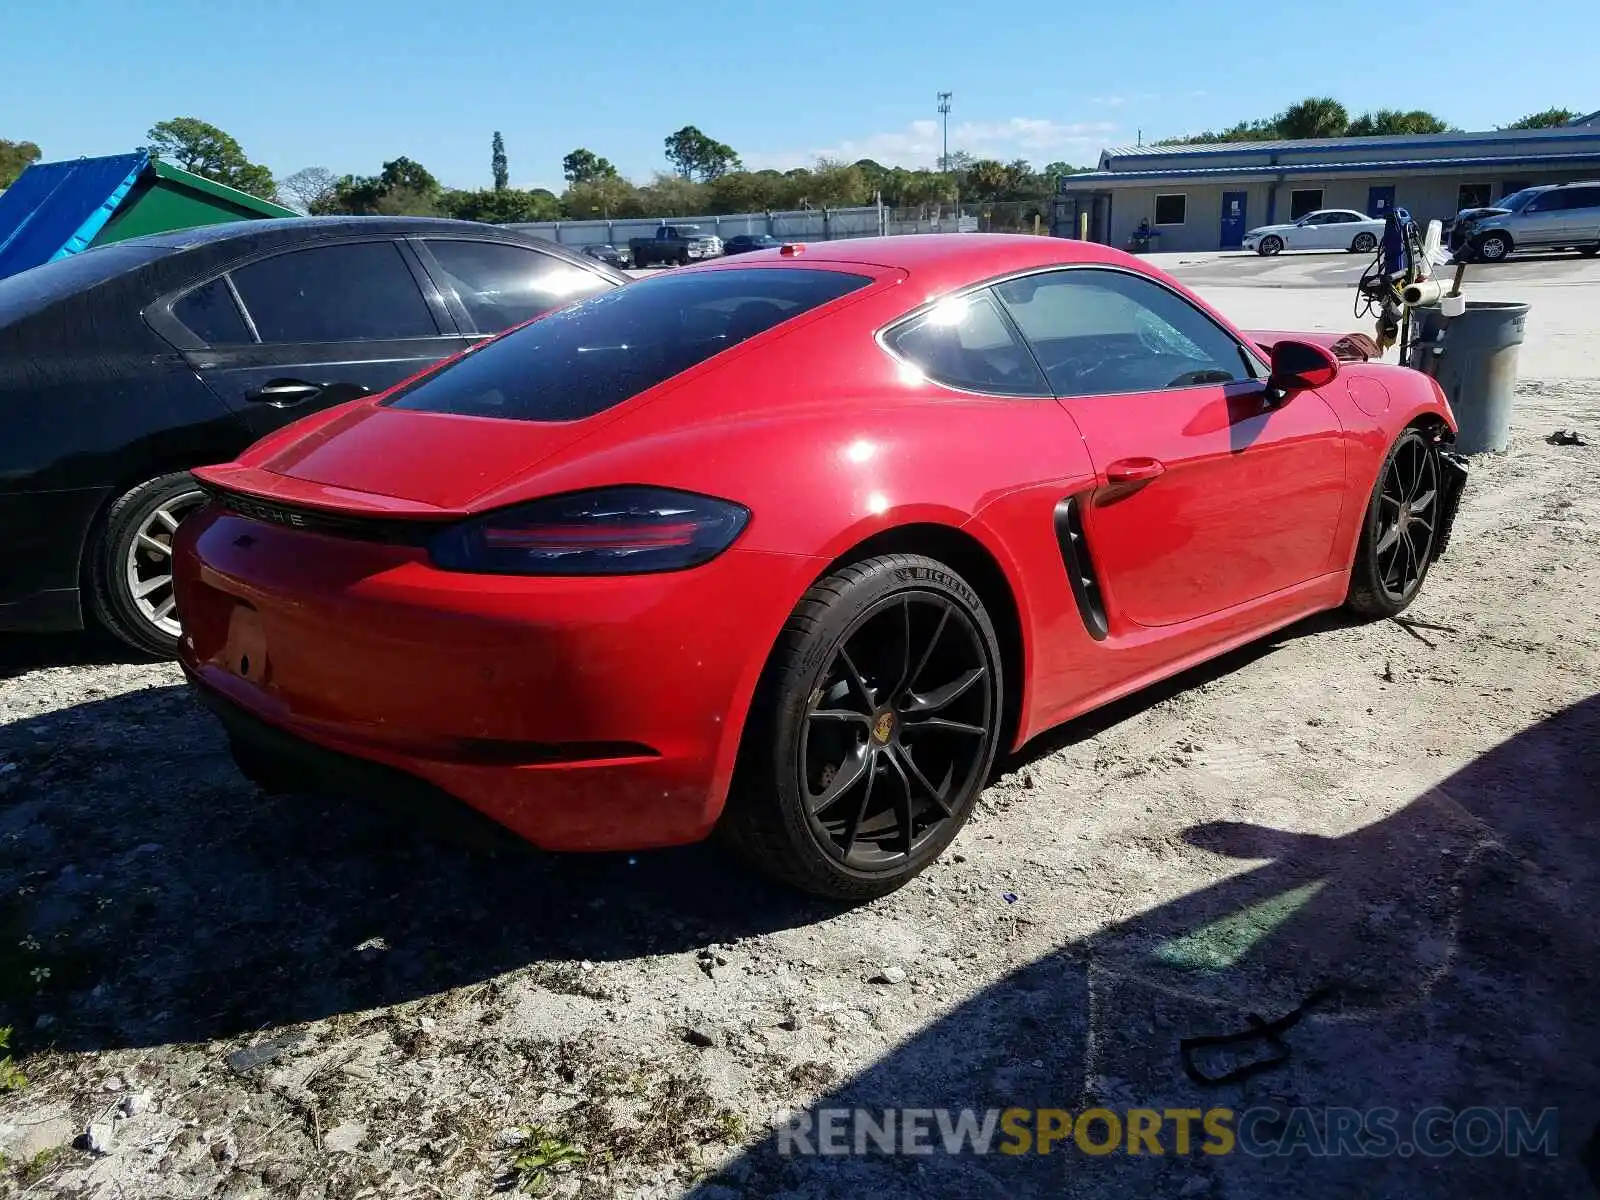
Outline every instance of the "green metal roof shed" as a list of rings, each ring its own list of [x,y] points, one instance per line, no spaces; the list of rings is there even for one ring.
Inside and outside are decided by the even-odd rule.
[[[298,216],[292,210],[152,158],[143,150],[136,153],[31,165],[0,197],[0,278],[101,245],[143,235],[234,221]]]
[[[154,159],[91,245],[101,245],[137,236],[237,220],[292,217],[300,215],[293,210]]]

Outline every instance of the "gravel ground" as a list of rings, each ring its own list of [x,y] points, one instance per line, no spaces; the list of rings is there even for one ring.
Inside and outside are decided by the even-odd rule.
[[[1511,454],[1477,461],[1453,545],[1405,624],[1318,619],[1057,732],[1008,765],[946,858],[896,896],[846,911],[782,893],[706,848],[597,859],[461,848],[339,802],[261,796],[233,770],[218,732],[168,665],[129,664],[84,638],[0,641],[0,1011],[28,1084],[0,1095],[0,1195],[118,1197],[468,1197],[519,1185],[556,1195],[666,1197],[1271,1196],[1585,1195],[1577,1150],[1600,1120],[1600,1037],[1592,987],[1600,832],[1593,748],[1600,733],[1600,448],[1550,446],[1545,433],[1574,425],[1600,441],[1600,384],[1526,382]],[[777,1152],[774,1112],[807,1106],[1090,1107],[1558,1107],[1559,1156],[1344,1159],[1153,1154],[797,1158]],[[1244,1028],[1245,1013],[1283,1014],[1328,981],[1339,990],[1286,1035],[1290,1061],[1242,1083],[1202,1089],[1181,1072],[1177,1039]]]

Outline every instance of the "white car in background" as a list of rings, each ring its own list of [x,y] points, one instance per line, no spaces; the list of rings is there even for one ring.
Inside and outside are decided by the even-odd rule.
[[[1383,218],[1373,218],[1354,210],[1324,209],[1312,212],[1292,223],[1269,225],[1250,230],[1243,238],[1242,247],[1264,256],[1276,255],[1284,250],[1319,249],[1337,249],[1357,253],[1370,253],[1376,250],[1385,228]]]

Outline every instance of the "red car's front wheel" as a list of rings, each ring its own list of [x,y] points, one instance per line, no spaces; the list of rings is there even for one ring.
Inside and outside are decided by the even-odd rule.
[[[1429,437],[1413,427],[1401,434],[1387,455],[1371,495],[1353,569],[1347,604],[1364,615],[1387,618],[1406,610],[1419,592],[1435,555],[1443,508],[1438,451]]]
[[[810,588],[785,627],[756,698],[722,832],[760,867],[807,891],[844,900],[883,895],[912,878],[946,847],[968,818],[994,761],[1002,717],[1001,657],[993,626],[977,593],[947,566],[919,555],[884,555],[846,567]]]

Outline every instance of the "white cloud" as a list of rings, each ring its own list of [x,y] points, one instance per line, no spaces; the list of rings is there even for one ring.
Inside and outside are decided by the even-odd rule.
[[[1136,93],[1125,95],[1115,95],[1099,96],[1091,98],[1091,104],[1107,107],[1119,107],[1129,104],[1151,102],[1159,99],[1159,95],[1155,93]]]
[[[962,121],[951,126],[949,136],[950,151],[963,151],[981,158],[1054,158],[1098,149],[1118,127],[1106,121],[1064,123],[1042,118],[1015,117],[993,122]],[[942,125],[931,118],[913,121],[899,131],[881,132],[827,146],[801,150],[743,153],[743,164],[750,170],[810,167],[819,157],[849,161],[870,158],[891,166],[932,167],[943,150]]]

